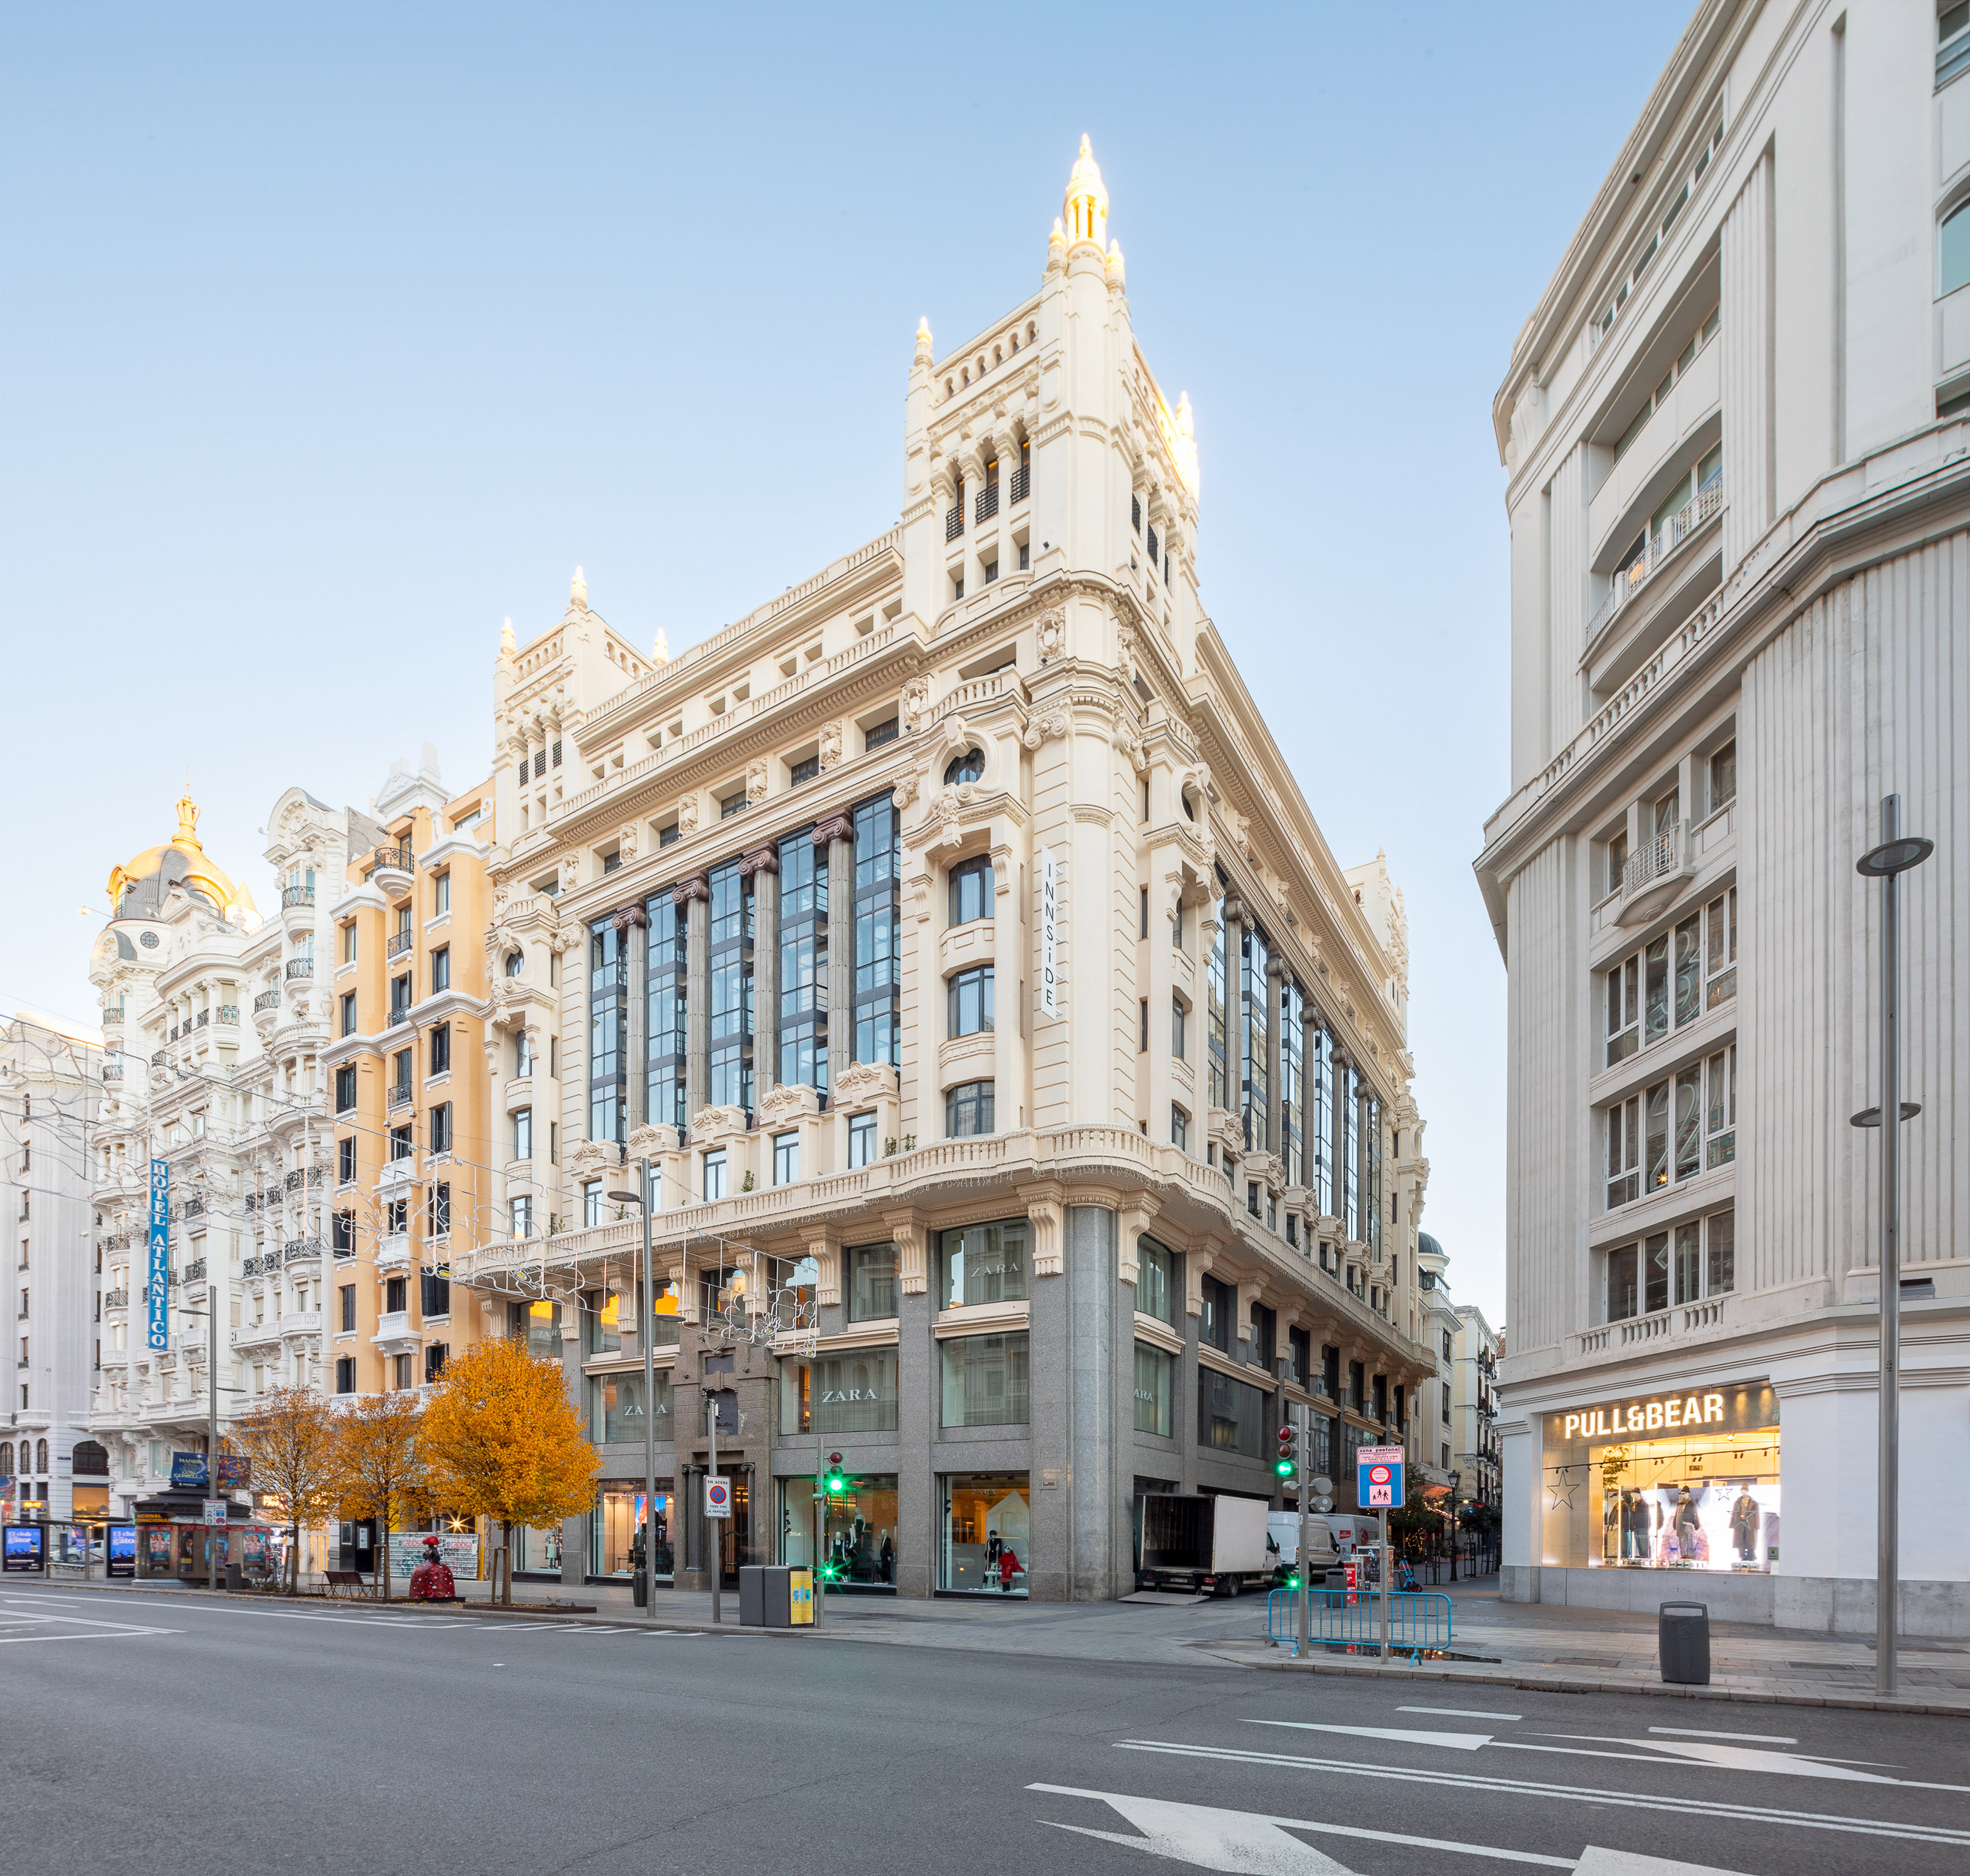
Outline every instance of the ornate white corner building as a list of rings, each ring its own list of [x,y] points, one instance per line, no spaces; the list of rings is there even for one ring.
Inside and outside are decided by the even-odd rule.
[[[1187,401],[1170,402],[1136,343],[1101,175],[1084,139],[1035,293],[943,356],[923,324],[909,366],[899,524],[677,656],[631,643],[596,613],[579,573],[560,620],[522,646],[509,629],[496,665],[498,843],[490,850],[489,1051],[526,1044],[526,1087],[508,1090],[499,1195],[510,1237],[452,1263],[483,1298],[486,1326],[563,1357],[606,1459],[593,1517],[528,1537],[520,1568],[569,1578],[626,1577],[647,1414],[659,1439],[658,1573],[693,1583],[743,1561],[807,1561],[819,1541],[849,1581],[873,1590],[1110,1597],[1133,1582],[1132,1504],[1149,1489],[1277,1494],[1271,1440],[1284,1407],[1307,1406],[1347,1504],[1356,1444],[1409,1437],[1437,1365],[1420,1302],[1415,1235],[1427,1173],[1406,1047],[1407,953],[1401,900],[1381,866],[1341,869],[1198,596],[1199,460]],[[650,1164],[660,1304],[656,1398],[644,1401],[635,1286],[642,1227],[619,1193]],[[737,1510],[716,1557],[691,1516],[712,1407]],[[815,1515],[816,1464],[834,1448],[853,1477]]]

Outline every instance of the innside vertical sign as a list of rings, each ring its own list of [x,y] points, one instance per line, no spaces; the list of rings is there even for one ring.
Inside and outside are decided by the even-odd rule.
[[[167,1319],[169,1263],[169,1170],[167,1160],[154,1158],[150,1163],[147,1345],[151,1350],[165,1350],[169,1346]]]
[[[1052,1019],[1057,1016],[1056,956],[1058,909],[1058,885],[1057,862],[1050,848],[1042,846],[1040,856],[1040,1011],[1043,1018]]]

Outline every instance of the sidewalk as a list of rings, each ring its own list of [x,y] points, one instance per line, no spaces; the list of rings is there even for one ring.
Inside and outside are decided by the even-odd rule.
[[[1889,1701],[1876,1695],[1872,1642],[1721,1622],[1711,1624],[1712,1681],[1701,1687],[1663,1684],[1658,1674],[1655,1623],[1631,1614],[1501,1602],[1494,1578],[1441,1586],[1452,1603],[1451,1654],[1478,1659],[1381,1661],[1366,1654],[1327,1647],[1305,1662],[1265,1641],[1265,1599],[1065,1604],[974,1597],[928,1599],[830,1594],[820,1631],[741,1628],[736,1591],[723,1595],[723,1623],[713,1627],[710,1593],[658,1588],[652,1610],[637,1611],[626,1587],[518,1584],[510,1612],[472,1595],[462,1606],[306,1599],[305,1609],[357,1616],[448,1614],[491,1623],[556,1621],[616,1629],[649,1627],[771,1638],[799,1644],[820,1640],[930,1647],[1034,1657],[1451,1681],[1537,1690],[1638,1693],[1681,1697],[1970,1716],[1970,1643],[1908,1639],[1900,1651],[1901,1694]],[[13,1580],[77,1593],[205,1597],[209,1592],[171,1583]],[[553,1606],[570,1601],[594,1605],[592,1614]],[[295,1606],[255,1592],[249,1600]]]
[[[1898,1651],[1899,1694],[1885,1699],[1875,1691],[1875,1652],[1872,1641],[1775,1629],[1759,1624],[1711,1624],[1711,1681],[1701,1687],[1665,1684],[1660,1679],[1656,1623],[1631,1613],[1503,1602],[1494,1579],[1442,1587],[1452,1601],[1452,1654],[1489,1660],[1390,1661],[1336,1647],[1320,1647],[1307,1662],[1250,1637],[1211,1647],[1211,1653],[1244,1665],[1294,1672],[1435,1679],[1549,1691],[1644,1693],[1671,1697],[1970,1716],[1970,1643],[1905,1637]]]

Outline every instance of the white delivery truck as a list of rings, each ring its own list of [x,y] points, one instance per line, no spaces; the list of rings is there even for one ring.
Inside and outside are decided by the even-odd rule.
[[[1244,1589],[1268,1587],[1272,1582],[1276,1558],[1268,1529],[1269,1507],[1263,1500],[1151,1493],[1141,1500],[1141,1558],[1137,1587],[1234,1595]]]
[[[1309,1535],[1309,1566],[1314,1583],[1320,1583],[1327,1571],[1338,1566],[1339,1557],[1331,1517],[1324,1514],[1310,1514],[1307,1520]],[[1299,1564],[1300,1514],[1293,1510],[1274,1510],[1267,1514],[1268,1533],[1277,1564],[1291,1570]]]

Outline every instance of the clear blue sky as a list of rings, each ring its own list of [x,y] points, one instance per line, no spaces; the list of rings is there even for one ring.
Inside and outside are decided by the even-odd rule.
[[[1249,679],[1343,864],[1387,850],[1411,920],[1411,1033],[1432,1173],[1424,1222],[1451,1253],[1454,1295],[1503,1311],[1504,974],[1468,866],[1507,779],[1507,543],[1489,408],[1512,342],[1688,18],[1686,4],[994,8],[15,8],[1,31],[0,604],[18,849],[0,937],[0,1005],[89,1016],[85,952],[112,863],[165,837],[188,765],[209,851],[267,899],[259,827],[285,786],[359,806],[426,739],[460,788],[490,763],[490,670],[504,614],[525,639],[559,614],[578,561],[596,609],[634,640],[684,646],[893,523],[900,504],[902,398],[917,317],[953,344],[1032,292],[1080,132],[1103,165],[1139,338],[1164,386],[1194,401],[1204,490],[1198,556],[1206,604]]]

